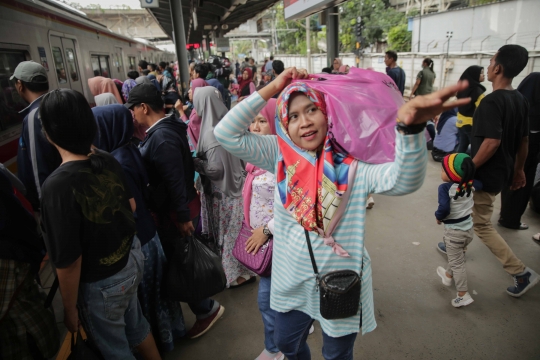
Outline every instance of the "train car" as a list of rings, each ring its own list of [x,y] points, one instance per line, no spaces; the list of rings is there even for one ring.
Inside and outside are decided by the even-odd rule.
[[[95,103],[86,81],[96,75],[125,80],[129,70],[137,70],[137,62],[142,59],[152,63],[173,60],[174,55],[163,51],[153,46],[113,33],[103,25],[87,18],[85,14],[56,0],[0,0],[0,161],[15,173],[17,148],[22,126],[22,118],[18,112],[28,105],[20,98],[13,84],[9,79],[18,63],[27,60],[32,60],[41,64],[47,69],[50,90],[61,88],[70,88],[84,94],[90,104]]]

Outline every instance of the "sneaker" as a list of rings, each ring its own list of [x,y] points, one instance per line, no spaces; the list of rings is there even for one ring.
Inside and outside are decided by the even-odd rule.
[[[369,197],[367,202],[366,209],[372,209],[375,203],[373,197]]]
[[[255,360],[284,360],[285,357],[283,353],[279,352],[275,353],[271,353],[265,349],[263,351]]]
[[[437,248],[441,253],[446,254],[446,247],[444,242],[440,242],[437,244]]]
[[[452,284],[452,278],[448,278],[446,275],[446,271],[443,267],[439,266],[436,271],[439,276],[441,277],[443,285],[447,286],[451,286]]]
[[[203,335],[210,330],[217,320],[223,315],[225,309],[221,304],[219,309],[213,314],[206,318],[201,320],[197,320],[193,326],[187,334],[187,338],[193,339],[197,338]]]
[[[519,297],[526,293],[527,291],[538,283],[540,279],[537,273],[527,267],[522,275],[517,275],[513,276],[514,280],[514,286],[508,287],[506,292],[511,296],[515,297]]]
[[[312,324],[311,327],[310,327],[308,335],[309,335],[313,334],[314,330],[314,326]]]
[[[473,298],[470,296],[468,292],[465,295],[460,297],[458,294],[457,297],[455,299],[451,300],[451,304],[456,308],[466,306],[474,302]]]

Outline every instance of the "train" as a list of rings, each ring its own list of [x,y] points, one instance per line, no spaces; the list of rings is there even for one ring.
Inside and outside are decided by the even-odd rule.
[[[18,94],[10,78],[19,62],[27,60],[32,60],[43,65],[47,69],[49,89],[70,88],[83,94],[91,105],[95,102],[89,89],[87,80],[95,76],[101,76],[125,80],[130,70],[137,70],[138,60],[145,60],[151,63],[174,60],[176,55],[161,50],[149,44],[114,33],[103,25],[87,17],[84,13],[57,0],[0,0],[0,161],[13,172],[17,172],[16,161],[18,142],[22,127],[22,116],[18,113],[28,106]]]

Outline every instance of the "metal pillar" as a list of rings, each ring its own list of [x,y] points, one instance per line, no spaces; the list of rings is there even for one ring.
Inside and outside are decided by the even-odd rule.
[[[339,36],[339,16],[338,18],[339,11],[338,7],[334,7],[325,10],[325,15],[327,19],[326,31],[327,41],[327,60],[328,66],[332,68],[333,63],[333,59],[339,57]]]
[[[178,69],[180,73],[180,80],[181,94],[184,94],[188,88],[190,80],[188,58],[188,52],[186,49],[186,35],[185,35],[183,18],[181,0],[170,0],[170,6],[172,22],[175,38],[175,45],[178,62]]]
[[[311,59],[311,43],[310,24],[310,16],[309,16],[307,17],[306,18],[306,35],[307,55],[307,72],[310,73],[312,72]]]

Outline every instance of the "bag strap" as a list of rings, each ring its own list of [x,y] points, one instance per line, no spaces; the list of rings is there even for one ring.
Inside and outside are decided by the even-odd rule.
[[[55,278],[45,301],[44,306],[46,309],[50,307],[57,291],[59,286],[59,282],[58,277],[55,277]]]
[[[316,264],[316,263],[310,239],[309,232],[305,229],[304,228],[306,240],[308,247],[311,261],[314,272],[315,279],[316,283],[316,290],[317,292],[319,288],[320,278],[318,268]]]
[[[35,125],[35,116],[37,112],[38,108],[36,108],[29,113],[27,123],[29,133],[29,137],[30,143],[28,144],[30,148],[30,154],[34,179],[39,200],[41,198],[41,188],[39,178],[38,163],[36,153]]]

